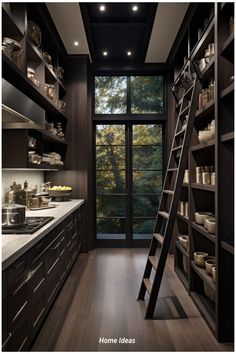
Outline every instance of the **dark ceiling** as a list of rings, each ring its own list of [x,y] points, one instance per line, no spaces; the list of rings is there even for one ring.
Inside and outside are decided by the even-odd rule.
[[[157,7],[157,3],[80,3],[81,10],[90,51],[93,63],[134,63],[144,63],[148,46]],[[105,5],[105,10],[101,11],[100,7]],[[136,5],[136,12],[132,9]],[[126,55],[130,51],[131,55]],[[105,57],[104,52],[108,52]]]

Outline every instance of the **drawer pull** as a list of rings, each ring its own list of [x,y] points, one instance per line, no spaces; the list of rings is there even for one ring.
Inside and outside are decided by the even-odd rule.
[[[25,302],[20,309],[13,318],[12,320],[13,324],[17,318],[23,310],[27,304],[28,302],[29,301],[25,301]]]
[[[12,334],[11,332],[8,332],[8,334],[7,338],[3,344],[3,350],[9,340],[11,338]]]
[[[34,328],[37,324],[39,320],[43,314],[45,310],[45,308],[44,306],[36,319],[33,324],[33,326]]]
[[[52,247],[51,250],[55,250],[60,246],[60,242],[58,242],[55,247]]]
[[[25,260],[22,261],[13,267],[16,271],[19,267],[20,268],[24,263],[25,265]]]

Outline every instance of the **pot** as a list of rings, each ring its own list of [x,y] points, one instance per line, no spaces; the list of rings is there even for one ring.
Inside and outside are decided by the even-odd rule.
[[[208,232],[212,234],[215,234],[216,224],[216,219],[212,218],[211,219],[207,219],[206,222],[206,227]]]
[[[203,268],[205,268],[205,259],[208,255],[207,253],[203,252],[194,252],[194,261],[197,266]]]
[[[197,224],[203,225],[204,223],[205,218],[206,218],[213,215],[212,213],[208,212],[196,212],[195,215],[195,220]]]
[[[25,206],[20,205],[16,204],[4,204],[2,207],[2,226],[17,226],[22,225],[24,224],[26,219],[25,214]]]
[[[211,275],[212,275],[212,269],[214,265],[215,267],[216,262],[215,258],[211,257],[213,258],[209,257],[206,257],[205,260],[205,264],[206,272]]]

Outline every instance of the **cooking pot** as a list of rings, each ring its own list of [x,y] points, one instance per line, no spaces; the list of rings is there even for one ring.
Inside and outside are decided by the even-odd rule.
[[[4,204],[2,207],[2,226],[17,226],[22,225],[24,224],[26,219],[25,216],[25,206],[24,206],[17,204]]]

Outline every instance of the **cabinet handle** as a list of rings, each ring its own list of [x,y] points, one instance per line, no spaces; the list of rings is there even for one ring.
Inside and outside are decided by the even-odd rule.
[[[32,271],[31,272],[30,277],[32,277],[38,270],[43,264],[43,262],[42,262]]]
[[[55,250],[59,247],[60,243],[59,241],[56,246],[51,248],[51,250]]]
[[[22,261],[13,267],[15,270],[16,270],[25,263],[25,260]]]
[[[2,347],[4,348],[9,340],[11,338],[12,334],[11,332],[8,332],[8,336],[4,343],[3,343]]]

